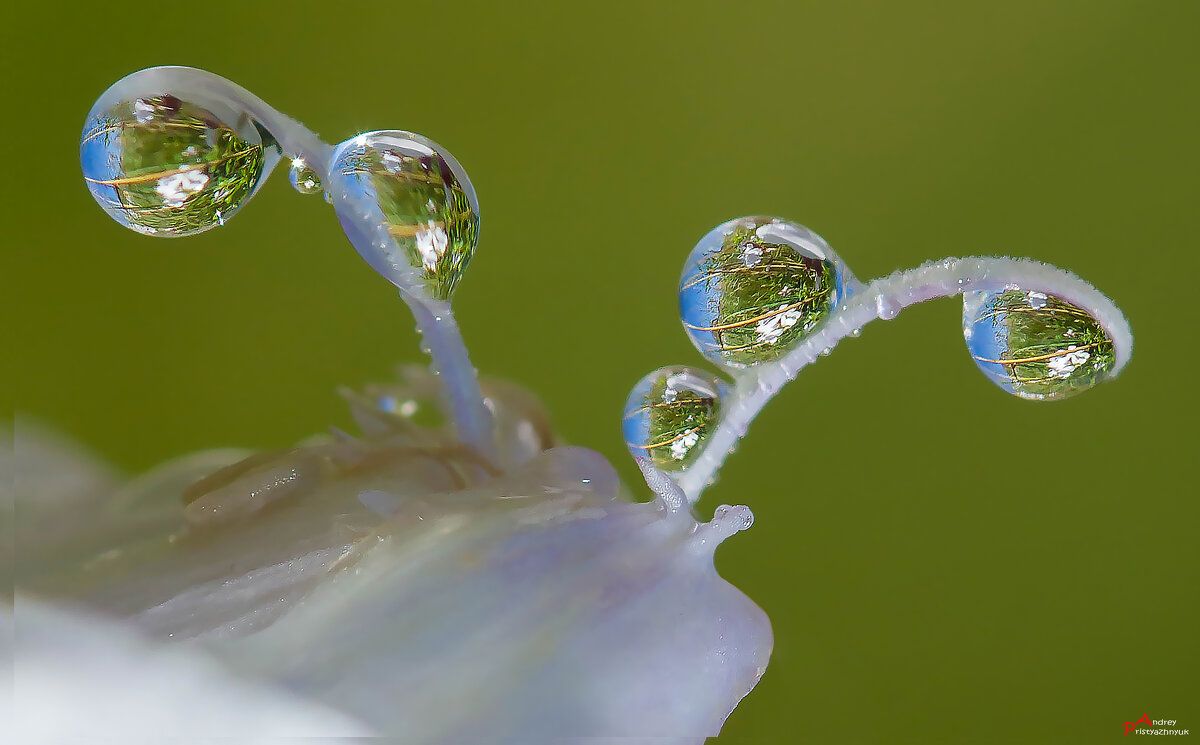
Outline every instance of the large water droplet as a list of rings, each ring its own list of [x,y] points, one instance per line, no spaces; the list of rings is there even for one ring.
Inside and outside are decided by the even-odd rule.
[[[1116,365],[1113,339],[1094,317],[1085,310],[1056,296],[1041,292],[1009,289],[1001,292],[977,292],[964,294],[964,334],[969,351],[986,376],[1006,391],[1026,399],[1061,399],[1086,390],[1110,375]]]
[[[303,159],[293,158],[289,170],[289,180],[294,189],[301,194],[309,195],[318,193],[322,191],[322,183],[319,176]]]
[[[432,297],[447,301],[458,284],[476,248],[479,229],[479,210],[475,192],[462,166],[446,151],[424,136],[402,131],[382,131],[363,134],[338,146],[330,172],[330,181],[337,181],[335,192],[344,195],[347,204],[338,203],[339,216],[347,227],[347,208],[386,226],[391,244],[366,246],[355,240],[356,247],[375,269],[400,286],[421,285]]]
[[[696,458],[719,420],[725,384],[713,375],[689,367],[673,366],[661,368],[644,377],[633,389],[627,401],[623,418],[623,432],[627,445],[634,456],[648,458],[660,469],[670,472],[684,471]]]
[[[840,260],[821,237],[804,226],[769,217],[743,217],[720,225],[703,237],[688,257],[680,283],[679,302],[683,325],[694,344],[709,360],[731,367],[744,367],[777,359],[819,325],[845,294],[845,279]]]
[[[164,236],[191,235],[224,223],[251,197],[280,156],[273,139],[250,118],[208,91],[164,90],[160,79],[149,70],[128,76],[103,94],[89,113],[82,136],[80,155],[85,180],[96,201],[118,222],[141,233]]]

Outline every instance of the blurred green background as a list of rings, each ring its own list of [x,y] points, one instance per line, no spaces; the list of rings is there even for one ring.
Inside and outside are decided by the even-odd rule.
[[[1147,2],[598,4],[356,3],[85,5],[26,3],[8,11],[10,65],[4,135],[9,173],[3,215],[16,402],[132,472],[183,451],[227,445],[276,448],[349,419],[333,387],[387,378],[394,363],[421,359],[407,310],[349,246],[326,204],[291,191],[282,172],[226,227],[191,239],[151,240],[119,227],[94,204],[79,175],[77,138],[89,105],[112,82],[143,66],[189,63],[228,76],[336,142],[366,129],[407,128],[437,139],[467,167],[481,199],[484,237],[455,303],[474,361],[483,372],[520,381],[541,394],[565,437],[607,454],[632,484],[638,479],[620,438],[619,414],[629,386],[653,367],[701,361],[678,325],[674,291],[685,254],[707,229],[738,214],[781,214],[820,231],[864,280],[948,254],[1030,255],[1079,272],[1125,309],[1138,343],[1122,379],[1064,403],[1017,401],[985,381],[964,350],[957,301],[934,302],[868,327],[790,385],[761,416],[702,504],[749,503],[758,522],[719,551],[719,570],[770,613],[778,640],[767,676],[731,717],[720,742],[1111,742],[1143,712],[1200,732],[1196,431],[1197,146],[1200,2]]]

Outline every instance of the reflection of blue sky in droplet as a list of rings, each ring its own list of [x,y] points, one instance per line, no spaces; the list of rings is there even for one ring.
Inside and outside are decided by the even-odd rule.
[[[696,330],[691,327],[710,327],[716,325],[715,320],[718,314],[721,295],[719,280],[696,280],[703,275],[702,263],[721,248],[726,235],[745,221],[739,219],[718,226],[710,231],[699,241],[686,260],[680,284],[679,305],[681,319],[689,336],[704,355],[716,361],[721,361],[720,346],[713,332]]]
[[[990,314],[999,295],[988,293],[980,304],[975,318],[970,321],[971,332],[967,342],[969,351],[979,368],[988,378],[1007,391],[1014,392],[1012,377],[1005,365],[983,361],[979,358],[994,360],[1000,359],[1009,351],[1007,313]]]
[[[371,267],[393,283],[407,267],[407,262],[400,263],[394,244],[387,249],[374,249],[373,236],[363,234],[357,223],[358,217],[355,212],[366,217],[365,223],[379,225],[386,223],[376,192],[374,183],[367,172],[354,166],[365,155],[367,144],[367,135],[360,135],[337,146],[329,172],[328,187],[347,203],[348,207],[336,204],[339,220],[355,248]]]
[[[646,407],[647,400],[654,381],[654,374],[644,378],[633,388],[628,399],[623,413],[622,428],[623,437],[631,453],[636,457],[648,457],[648,452],[645,448],[649,441],[650,433],[650,415]]]
[[[93,182],[114,180],[121,177],[121,145],[120,128],[109,118],[102,116],[91,116],[86,124],[81,137],[80,155],[82,171],[89,189],[106,212],[123,225],[133,228],[119,199],[117,187]]]

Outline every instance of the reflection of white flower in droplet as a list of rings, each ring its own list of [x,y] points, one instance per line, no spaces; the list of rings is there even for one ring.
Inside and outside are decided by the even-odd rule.
[[[402,162],[401,158],[393,151],[388,150],[383,152],[381,156],[381,160],[386,170],[391,173],[398,173]]]
[[[156,190],[163,199],[164,203],[172,207],[180,207],[189,196],[202,190],[209,180],[209,176],[201,170],[191,170],[172,174],[158,179]]]
[[[1092,356],[1087,351],[1081,350],[1076,350],[1076,347],[1072,345],[1068,349],[1067,353],[1050,359],[1048,362],[1051,377],[1066,378],[1079,366],[1086,362]]]
[[[671,447],[671,457],[677,460],[682,460],[697,443],[699,439],[698,433],[694,430],[672,442]]]
[[[432,220],[428,220],[428,229],[420,229],[415,232],[414,236],[417,248],[420,253],[423,265],[427,271],[435,271],[438,261],[445,252],[448,245],[448,237],[443,227]]]
[[[743,246],[742,259],[743,264],[748,267],[754,267],[761,261],[763,254],[763,250],[761,246],[754,244],[746,244]]]
[[[1040,309],[1045,307],[1047,302],[1047,295],[1038,291],[1032,291],[1028,293],[1028,302],[1031,308],[1035,309]]]
[[[776,343],[786,330],[797,323],[802,318],[799,310],[785,304],[780,306],[778,312],[758,322],[756,329],[760,341],[772,344]]]
[[[155,106],[146,100],[139,98],[133,103],[133,110],[136,120],[140,123],[147,123],[153,118],[155,111]]]

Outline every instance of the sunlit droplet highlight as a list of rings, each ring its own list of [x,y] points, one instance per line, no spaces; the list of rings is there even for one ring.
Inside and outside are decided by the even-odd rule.
[[[288,173],[289,181],[294,189],[301,194],[310,195],[322,192],[322,183],[318,174],[301,158],[292,158]]]

